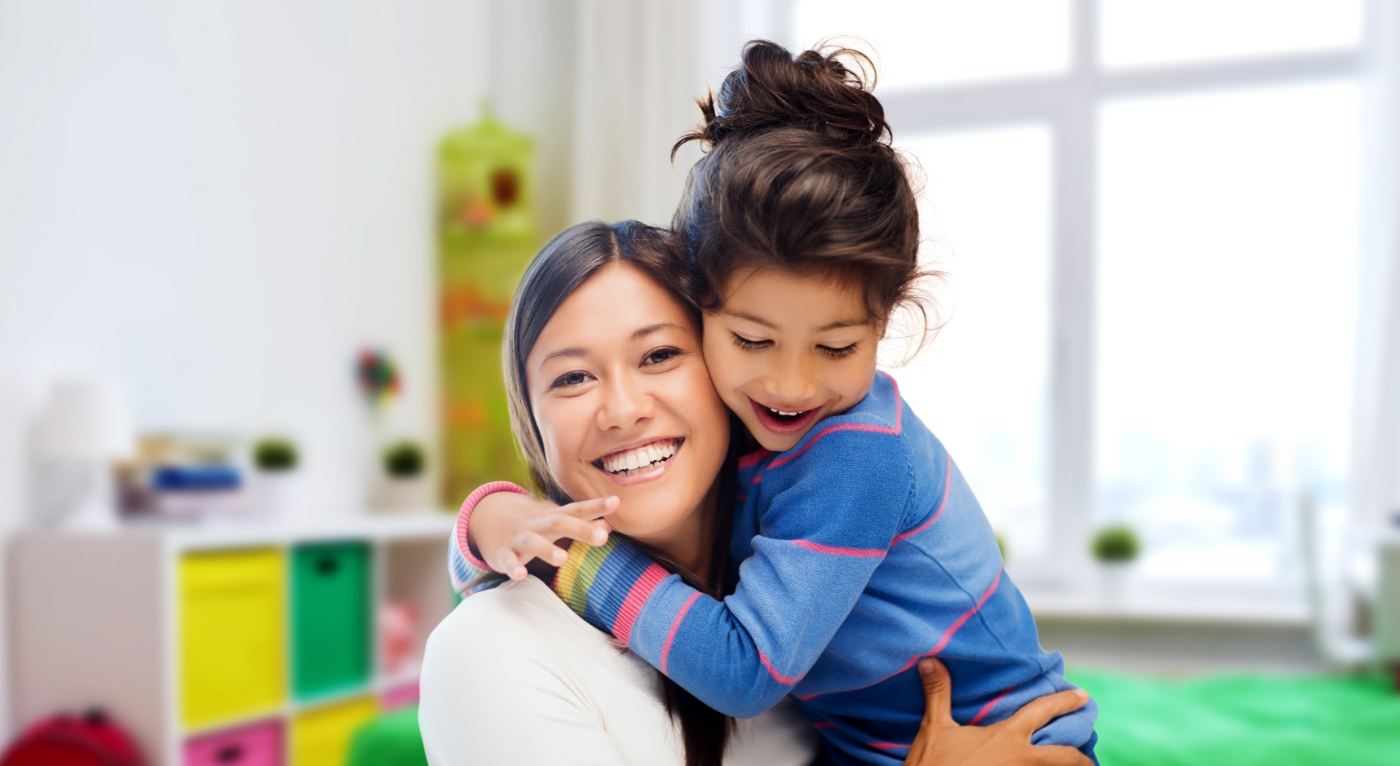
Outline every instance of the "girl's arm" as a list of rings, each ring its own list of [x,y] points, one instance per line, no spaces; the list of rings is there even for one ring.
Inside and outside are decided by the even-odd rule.
[[[847,429],[816,440],[801,461],[768,471],[760,478],[774,494],[752,542],[753,555],[742,564],[736,591],[721,601],[705,595],[668,572],[633,545],[616,537],[601,548],[574,546],[554,581],[555,590],[583,618],[616,638],[711,707],[737,717],[750,717],[767,709],[790,692],[822,654],[858,599],[904,522],[913,487],[913,474],[902,441],[886,434]]]
[[[562,539],[571,539],[592,544],[602,544],[610,531],[606,522],[598,520],[617,508],[617,499],[612,497],[577,502],[563,506],[530,497],[525,489],[509,482],[491,482],[475,489],[463,503],[449,541],[448,561],[450,578],[454,591],[465,595],[470,582],[492,571],[507,575],[512,580],[520,580],[527,574],[526,565],[536,558],[551,566],[557,566],[565,560],[566,552],[555,544]]]

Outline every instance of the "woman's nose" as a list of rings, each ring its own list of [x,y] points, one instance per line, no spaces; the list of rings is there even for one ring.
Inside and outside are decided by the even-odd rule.
[[[654,415],[654,400],[644,386],[629,376],[622,376],[606,383],[603,402],[597,413],[597,424],[600,429],[627,428]]]

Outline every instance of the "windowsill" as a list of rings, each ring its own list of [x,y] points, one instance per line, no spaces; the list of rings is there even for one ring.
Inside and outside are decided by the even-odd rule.
[[[1305,628],[1309,623],[1309,615],[1302,601],[1280,597],[1258,598],[1213,593],[1189,597],[1160,593],[1126,584],[1120,593],[1113,593],[1103,589],[1083,588],[1076,590],[1026,588],[1023,593],[1036,619],[1043,623],[1144,623],[1291,628]]]

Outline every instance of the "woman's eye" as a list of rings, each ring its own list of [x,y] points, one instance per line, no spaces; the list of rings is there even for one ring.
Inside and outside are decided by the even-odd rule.
[[[731,332],[731,337],[734,343],[743,350],[757,350],[768,347],[772,341],[760,340],[752,340]]]
[[[849,355],[855,352],[858,344],[854,343],[843,347],[832,347],[819,345],[818,348],[821,352],[832,358],[841,358]]]
[[[678,357],[681,353],[679,349],[667,347],[654,350],[647,354],[643,360],[643,365],[655,365],[664,363]]]
[[[588,381],[591,376],[584,372],[580,371],[573,371],[564,374],[555,379],[550,388],[559,388],[576,386]]]

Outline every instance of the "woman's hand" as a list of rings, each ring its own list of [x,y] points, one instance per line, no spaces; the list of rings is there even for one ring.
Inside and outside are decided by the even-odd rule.
[[[494,570],[514,580],[523,579],[527,574],[526,564],[535,559],[556,567],[564,563],[568,552],[555,544],[557,540],[570,539],[596,546],[605,543],[612,528],[601,518],[617,509],[619,500],[615,497],[581,501],[562,506],[515,492],[495,492],[481,499],[471,515],[468,531],[482,558]]]
[[[1088,696],[1081,690],[1064,691],[1035,699],[1007,719],[987,726],[961,726],[951,717],[951,681],[946,668],[936,660],[926,657],[919,666],[926,696],[926,713],[905,762],[906,766],[1012,766],[1033,765],[1056,766],[1092,766],[1092,761],[1080,751],[1068,746],[1035,746],[1029,742],[1032,734],[1053,719],[1078,709],[1088,701]]]

